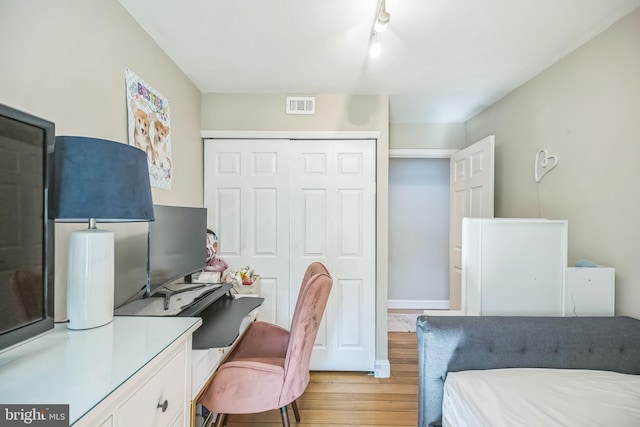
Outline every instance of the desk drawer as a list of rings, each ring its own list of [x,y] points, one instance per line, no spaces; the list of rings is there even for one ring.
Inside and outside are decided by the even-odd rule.
[[[152,427],[166,427],[171,425],[177,415],[181,413],[184,419],[184,406],[186,399],[186,349],[182,348],[173,358],[131,396],[120,408],[118,413],[121,426]],[[175,425],[184,424],[179,422]]]

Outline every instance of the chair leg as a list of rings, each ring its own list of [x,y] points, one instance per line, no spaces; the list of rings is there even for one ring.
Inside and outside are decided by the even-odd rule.
[[[220,412],[217,416],[214,427],[222,427],[224,422],[226,419],[226,415],[221,413]]]
[[[298,423],[301,421],[299,411],[297,406],[297,402],[295,399],[291,404],[293,409],[295,418]]]
[[[288,407],[284,406],[280,408],[281,415],[283,426],[284,427],[290,427],[289,419],[288,414],[287,408]]]

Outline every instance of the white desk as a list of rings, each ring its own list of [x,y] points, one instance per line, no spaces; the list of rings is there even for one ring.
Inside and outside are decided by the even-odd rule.
[[[116,317],[112,323],[98,328],[78,331],[68,330],[64,324],[57,325],[52,331],[0,354],[0,404],[70,404],[70,425],[81,426],[141,426],[157,427],[167,425],[185,426],[189,424],[189,403],[191,391],[191,335],[202,323],[200,318],[128,317]],[[162,412],[156,405],[168,400],[168,409]]]

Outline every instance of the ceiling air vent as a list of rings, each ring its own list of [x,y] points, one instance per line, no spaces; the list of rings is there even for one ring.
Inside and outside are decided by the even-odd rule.
[[[315,97],[286,97],[286,114],[315,114]]]

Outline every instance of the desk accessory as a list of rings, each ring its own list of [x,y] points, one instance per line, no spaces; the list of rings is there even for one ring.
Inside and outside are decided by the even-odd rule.
[[[54,157],[55,161],[55,178],[54,203],[57,222],[88,222],[88,229],[71,231],[69,242],[67,294],[68,329],[89,329],[110,323],[113,319],[114,299],[114,235],[112,231],[96,228],[96,222],[146,222],[154,220],[154,215],[146,152],[126,144],[96,138],[72,136],[60,136],[55,139]]]

